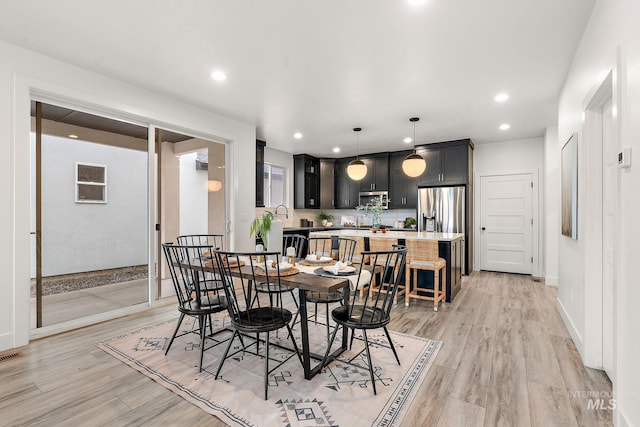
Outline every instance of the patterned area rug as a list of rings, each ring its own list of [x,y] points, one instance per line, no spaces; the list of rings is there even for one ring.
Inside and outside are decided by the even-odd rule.
[[[336,360],[310,381],[305,380],[301,364],[295,355],[269,376],[269,400],[263,400],[263,380],[264,358],[252,354],[240,352],[226,361],[219,378],[215,380],[214,375],[227,344],[223,343],[204,352],[203,372],[198,373],[199,339],[196,334],[188,334],[175,340],[167,356],[164,352],[177,321],[171,321],[143,328],[96,343],[98,347],[199,407],[233,426],[281,426],[285,427],[322,426],[399,426],[404,415],[433,362],[442,343],[390,331],[401,362],[399,367],[382,331],[369,332],[377,391],[377,396],[373,394],[369,373],[364,362],[364,354],[356,355],[364,346],[359,339],[354,340],[353,348],[340,357],[345,360],[355,356],[354,363],[362,367]],[[323,352],[322,347],[326,347],[326,328],[310,322],[311,335],[318,341],[311,343],[312,351]],[[291,353],[271,346],[269,356],[284,360]],[[272,341],[287,345],[286,332],[280,331],[278,338],[272,333]],[[229,320],[222,317],[214,319],[214,328],[223,326]],[[193,328],[193,322],[186,318],[182,329],[187,330]],[[215,336],[220,339],[230,337],[231,333],[225,331]],[[299,327],[294,333],[300,346]],[[236,338],[233,346],[240,349],[240,341]]]

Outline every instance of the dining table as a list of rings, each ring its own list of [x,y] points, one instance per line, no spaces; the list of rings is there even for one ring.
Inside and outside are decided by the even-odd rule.
[[[300,260],[294,264],[298,273],[287,275],[280,274],[280,284],[298,289],[299,295],[299,313],[301,332],[302,354],[302,362],[305,379],[310,380],[322,370],[325,355],[310,350],[310,336],[307,307],[306,292],[330,293],[343,290],[344,298],[344,304],[348,306],[351,293],[351,289],[355,287],[358,280],[359,267],[354,269],[351,275],[333,274],[329,271],[320,269],[317,265]],[[348,348],[348,332],[343,328],[340,346],[330,353],[330,357],[336,358]],[[245,278],[250,279],[254,277],[254,272],[248,262],[243,266],[232,270],[232,275],[241,275]],[[216,274],[217,270],[210,264],[204,267],[204,271]],[[364,277],[360,277],[361,282],[370,280],[370,273],[363,268]],[[313,365],[313,361],[319,361]]]

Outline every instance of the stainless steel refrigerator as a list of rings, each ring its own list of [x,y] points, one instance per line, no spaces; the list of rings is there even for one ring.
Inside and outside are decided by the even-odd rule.
[[[418,189],[418,231],[428,231],[450,233],[465,233],[466,218],[465,217],[465,186],[456,186],[454,187],[430,187]],[[462,260],[462,273],[466,274],[465,268],[466,262],[465,258],[466,250],[465,238],[463,237],[461,246]]]

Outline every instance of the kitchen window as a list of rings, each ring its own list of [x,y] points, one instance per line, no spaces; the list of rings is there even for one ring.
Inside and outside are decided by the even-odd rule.
[[[76,163],[76,203],[106,203],[106,185],[107,167],[104,165],[100,165],[84,163]]]
[[[286,188],[286,169],[282,167],[266,163],[264,165],[264,199],[265,207],[273,207],[286,204],[285,202]]]

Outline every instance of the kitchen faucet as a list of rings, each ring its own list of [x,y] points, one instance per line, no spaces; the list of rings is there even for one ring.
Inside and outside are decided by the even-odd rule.
[[[274,215],[278,216],[278,208],[280,207],[284,207],[285,209],[285,218],[288,219],[288,208],[283,204],[277,205],[274,211]]]

